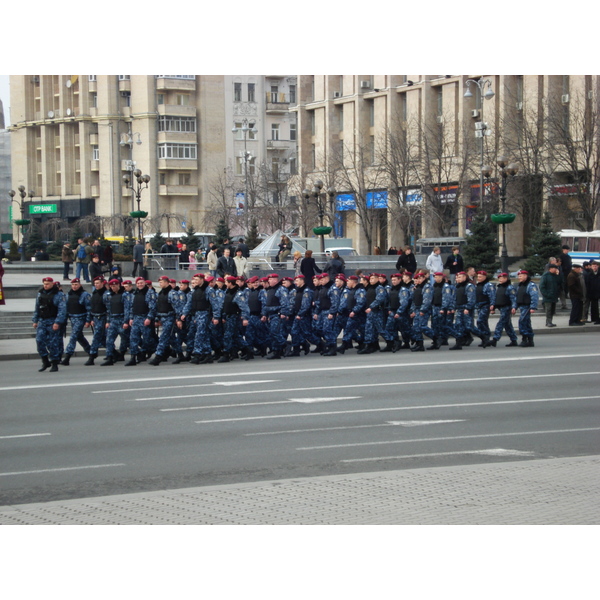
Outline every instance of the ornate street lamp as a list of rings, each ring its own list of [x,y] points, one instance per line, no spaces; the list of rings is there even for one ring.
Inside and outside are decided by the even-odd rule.
[[[133,191],[134,198],[137,203],[137,210],[130,213],[131,218],[137,218],[138,222],[138,239],[142,241],[143,237],[141,219],[148,217],[148,212],[140,210],[141,195],[142,191],[148,188],[148,184],[150,180],[150,175],[142,175],[142,171],[139,169],[135,169],[132,174],[135,179],[135,186],[129,175],[124,175],[123,180],[127,188]]]
[[[248,162],[253,158],[247,148],[247,137],[249,132],[255,134],[259,131],[255,126],[255,122],[250,122],[245,117],[242,122],[242,128],[239,128],[235,126],[232,129],[232,133],[237,134],[240,130],[243,134],[244,150],[243,156],[244,160],[244,176],[245,180],[244,203],[244,217],[246,232],[248,228],[248,209],[249,205],[248,198],[248,191],[249,187],[248,182]]]
[[[484,185],[483,169],[484,167],[484,138],[492,133],[483,119],[484,105],[484,100],[490,100],[495,94],[492,89],[492,81],[489,79],[470,79],[466,81],[466,90],[464,94],[465,99],[474,97],[470,89],[471,84],[476,85],[480,93],[480,100],[479,113],[480,121],[475,124],[476,131],[474,135],[481,140],[480,147],[480,207],[483,207]]]
[[[501,156],[498,159],[497,164],[500,168],[501,184],[500,189],[501,213],[491,214],[491,221],[501,226],[501,232],[502,230],[501,268],[503,272],[508,272],[509,265],[506,241],[506,233],[505,226],[515,220],[516,214],[506,212],[506,194],[508,177],[515,177],[518,172],[518,166],[514,163],[509,164],[507,157]],[[486,177],[490,177],[492,169],[489,167],[484,167],[481,173]]]
[[[309,202],[311,198],[314,198],[318,213],[319,223],[318,227],[313,228],[313,233],[320,236],[320,241],[321,253],[325,254],[325,248],[324,235],[328,234],[332,231],[332,227],[324,225],[325,205],[325,199],[328,197],[331,203],[332,202],[337,192],[334,187],[329,187],[326,192],[321,192],[324,184],[321,180],[315,180],[313,190],[304,189],[302,193],[305,200]]]
[[[22,185],[17,188],[21,201],[15,199],[16,193],[12,188],[8,193],[12,202],[16,202],[20,209],[21,218],[13,221],[16,225],[21,227],[21,260],[22,262],[26,261],[26,242],[25,238],[27,227],[31,222],[30,220],[25,218],[25,209],[24,200],[27,195],[25,186]],[[31,191],[29,193],[30,202],[35,195],[35,192]]]

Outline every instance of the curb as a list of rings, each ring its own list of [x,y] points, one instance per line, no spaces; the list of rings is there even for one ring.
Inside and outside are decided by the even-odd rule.
[[[551,335],[571,333],[582,332],[580,333],[600,332],[600,326],[586,325],[577,328],[571,331],[570,327],[558,327],[550,329],[541,329],[537,331],[534,330],[535,335]],[[12,360],[22,360],[39,359],[39,356],[37,352],[29,352],[31,353],[11,354],[0,355],[0,362]],[[75,358],[87,357],[88,355],[82,351],[76,351],[73,356]]]

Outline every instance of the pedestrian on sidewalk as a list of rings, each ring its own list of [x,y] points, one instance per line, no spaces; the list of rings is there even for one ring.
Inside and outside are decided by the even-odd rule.
[[[4,273],[4,268],[0,259],[0,305],[5,305],[5,299],[3,287],[2,280]]]
[[[572,269],[567,278],[567,286],[568,292],[572,305],[568,326],[582,326],[581,318],[583,305],[583,300],[585,292],[583,287],[582,272],[582,265],[578,264],[573,264]]]
[[[590,303],[591,317],[592,322],[597,325],[600,324],[599,304],[600,294],[600,277],[599,264],[595,261],[591,261],[590,265],[590,269],[586,275],[586,291],[589,302]]]
[[[66,242],[63,246],[62,250],[61,259],[63,263],[63,280],[69,280],[70,270],[71,266],[75,259],[74,251],[71,247],[70,242]]]
[[[556,304],[559,299],[561,287],[560,275],[559,274],[560,269],[558,264],[554,263],[550,263],[546,272],[542,276],[539,283],[539,289],[543,299],[544,306],[546,317],[546,327],[557,327],[552,321],[556,310]]]

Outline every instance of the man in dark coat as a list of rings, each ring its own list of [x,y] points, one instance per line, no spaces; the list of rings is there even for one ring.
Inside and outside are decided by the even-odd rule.
[[[585,293],[582,278],[582,266],[578,264],[574,264],[567,278],[567,288],[572,304],[571,312],[569,320],[569,326],[578,326],[583,325],[581,318],[583,305],[583,301]]]
[[[592,322],[597,325],[600,324],[599,306],[600,292],[600,279],[599,264],[595,261],[591,261],[590,265],[590,269],[585,275],[586,291],[587,297],[590,303],[591,317]]]
[[[572,259],[569,254],[570,247],[567,245],[562,245],[562,253],[560,257],[561,261],[561,269],[563,278],[563,282],[566,282],[568,277],[572,270]],[[567,308],[566,299],[567,295],[566,284],[560,294],[561,309],[566,310]]]
[[[415,257],[410,246],[405,246],[404,253],[399,256],[396,265],[396,269],[399,271],[405,270],[410,272],[414,274],[417,270],[417,262]]]

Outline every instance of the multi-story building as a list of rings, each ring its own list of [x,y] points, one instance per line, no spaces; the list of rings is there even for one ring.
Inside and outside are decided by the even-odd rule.
[[[565,227],[588,229],[599,226],[600,170],[593,168],[599,156],[599,143],[598,76],[336,75],[328,76],[298,76],[297,88],[298,142],[297,188],[311,188],[317,178],[337,190],[336,199],[326,214],[339,236],[353,238],[361,254],[370,254],[374,246],[402,245],[420,236],[465,235],[476,212],[500,212],[503,174],[496,163],[502,155],[519,168],[517,176],[504,177],[506,210],[517,215],[515,223],[507,227],[507,245],[511,256],[522,256],[530,228],[538,222],[543,210],[550,210],[556,230]]]
[[[123,234],[125,220],[119,217],[139,208],[133,193],[124,183],[123,176],[137,169],[150,176],[149,187],[141,192],[139,209],[149,213],[145,231],[158,226],[165,232],[168,226],[157,219],[162,215],[181,222],[180,229],[192,223],[197,230],[202,229],[209,204],[210,175],[225,165],[225,122],[223,96],[223,76],[163,75],[13,75],[11,81],[12,188],[22,185],[36,193],[31,204],[53,204],[55,208],[39,218],[60,217],[69,221],[90,215],[105,216],[104,234]]]
[[[295,173],[297,136],[296,113],[289,110],[296,104],[296,76],[282,75],[227,75],[225,79],[226,132],[227,162],[233,181],[234,193],[238,199],[238,212],[243,214],[248,207],[265,227],[269,227],[269,219],[264,218],[273,214],[269,207],[283,206],[290,201],[287,183],[290,175]],[[272,226],[276,226],[276,221],[271,221]]]

